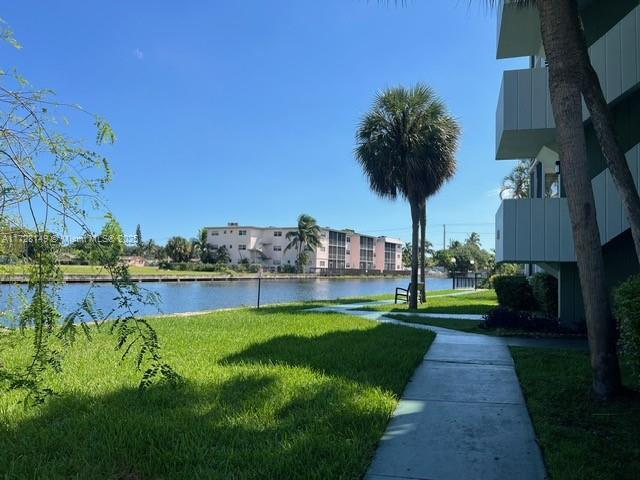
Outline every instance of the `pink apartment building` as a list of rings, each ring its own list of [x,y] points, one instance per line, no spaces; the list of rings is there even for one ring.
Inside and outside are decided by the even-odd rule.
[[[321,246],[311,253],[309,262],[305,270],[311,273],[326,271],[360,270],[365,271],[400,271],[404,269],[402,263],[402,249],[404,244],[401,240],[384,236],[378,237],[364,235],[351,230],[337,230],[326,227],[321,229]],[[232,264],[237,264],[246,259],[252,264],[258,264],[270,270],[276,271],[286,265],[295,265],[297,252],[293,250],[286,251],[287,242],[286,235],[289,231],[294,231],[297,227],[267,227],[241,226],[236,223],[229,223],[223,227],[206,227],[208,244],[214,248],[225,246],[230,254]]]

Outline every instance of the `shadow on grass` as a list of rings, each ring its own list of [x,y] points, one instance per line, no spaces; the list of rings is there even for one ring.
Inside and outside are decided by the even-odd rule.
[[[397,326],[381,324],[374,328],[362,330],[337,331],[314,337],[287,335],[273,338],[265,342],[252,345],[244,351],[227,356],[222,360],[222,364],[274,364],[303,367],[322,373],[377,387],[390,392],[399,394],[422,357],[415,356],[416,350],[425,350],[435,337],[432,332],[399,331]],[[300,355],[301,350],[305,355]]]
[[[100,395],[65,393],[51,399],[32,416],[20,420],[0,421],[0,478],[110,478],[130,480],[152,478],[361,478],[394,407],[393,398],[400,393],[432,338],[432,334],[381,324],[373,328],[331,332],[313,337],[281,336],[249,347],[239,353],[226,356],[219,362],[197,364],[198,371],[179,389],[158,385],[141,394],[136,388],[122,388]]]
[[[188,384],[178,390],[158,386],[142,396],[136,389],[126,389],[104,396],[85,396],[65,395],[51,400],[35,418],[21,423],[13,429],[2,426],[0,443],[4,458],[0,470],[2,478],[112,478],[129,480],[149,478],[308,478],[310,470],[320,478],[359,477],[365,469],[372,451],[388,419],[389,412],[380,405],[367,409],[357,403],[354,389],[327,382],[297,390],[283,399],[282,385],[274,375],[242,375],[217,385]]]

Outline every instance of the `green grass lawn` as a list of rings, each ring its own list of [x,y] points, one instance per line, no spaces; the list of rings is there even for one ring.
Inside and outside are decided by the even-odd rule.
[[[146,276],[162,275],[173,276],[189,276],[193,275],[200,276],[214,276],[227,275],[227,272],[213,272],[191,271],[167,270],[156,267],[148,266],[130,266],[129,271],[131,275]],[[64,274],[71,275],[108,275],[108,273],[103,267],[95,265],[61,265],[61,269]],[[4,265],[0,266],[0,275],[17,275],[28,274],[29,265]]]
[[[440,313],[453,314],[457,313],[466,314],[484,314],[497,305],[497,298],[493,290],[486,290],[462,295],[446,296],[436,296],[448,291],[437,292],[427,292],[427,302],[419,305],[418,312],[431,313]],[[363,307],[362,310],[381,311],[391,311],[406,312],[408,308],[407,304],[390,304],[368,307]],[[431,293],[434,298],[430,298]]]
[[[425,325],[446,328],[471,333],[489,334],[491,332],[486,329],[481,328],[482,321],[441,318],[427,318],[409,315],[398,315],[390,314],[384,316],[409,323],[416,323]]]
[[[121,365],[113,348],[115,339],[101,331],[91,342],[81,339],[68,353],[62,374],[50,377],[50,384],[58,394],[41,407],[24,408],[15,392],[0,396],[0,478],[238,478],[358,478],[363,475],[402,390],[434,337],[432,333],[381,324],[342,314],[302,313],[300,305],[220,312],[192,317],[152,319],[159,334],[167,360],[185,377],[186,384],[177,390],[160,384],[141,395],[136,387],[140,376],[129,363]],[[29,359],[29,334],[5,333],[0,338],[0,361],[8,366],[24,365]]]
[[[551,479],[572,480],[638,479],[640,470],[640,395],[637,391],[639,386],[630,384],[637,392],[610,404],[601,404],[594,402],[590,394],[591,375],[588,353],[573,350],[516,348],[511,348],[520,380]]]

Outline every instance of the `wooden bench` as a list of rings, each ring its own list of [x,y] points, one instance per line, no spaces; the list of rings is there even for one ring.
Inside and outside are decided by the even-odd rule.
[[[398,300],[400,300],[404,303],[409,303],[410,294],[411,288],[411,282],[408,287],[405,289],[401,287],[396,287],[395,294],[395,298],[394,303],[398,304]],[[418,300],[419,304],[424,302],[426,297],[425,292],[425,283],[418,283],[417,286]]]

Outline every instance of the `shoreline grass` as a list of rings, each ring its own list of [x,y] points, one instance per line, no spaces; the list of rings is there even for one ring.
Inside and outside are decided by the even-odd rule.
[[[560,349],[541,349],[512,347],[511,351],[516,365],[516,369],[545,460],[550,478],[568,480],[636,479],[640,470],[640,450],[638,439],[640,428],[640,385],[632,384],[628,368],[623,364],[623,379],[631,390],[625,396],[611,403],[596,403],[591,394],[591,372],[588,352]]]
[[[137,389],[138,374],[129,362],[120,365],[118,353],[113,351],[114,338],[103,331],[96,334],[91,342],[81,338],[67,353],[63,372],[47,379],[58,394],[41,407],[24,409],[15,391],[0,397],[0,450],[5,460],[0,463],[0,478],[357,478],[363,475],[401,393],[435,335],[340,314],[302,312],[304,304],[218,312],[192,317],[163,317],[149,320],[158,332],[167,361],[186,378],[186,384],[177,390],[159,384],[141,395]],[[29,360],[29,333],[12,332],[1,337],[0,361],[8,367],[22,366]]]
[[[427,300],[424,304],[420,304],[414,312],[419,313],[468,314],[485,314],[491,309],[497,306],[497,298],[494,290],[483,290],[477,292],[460,295],[449,295],[437,296],[439,291],[427,292]],[[403,312],[410,312],[407,304],[388,304],[386,305],[366,306],[358,309],[366,311]]]
[[[236,278],[251,277],[256,277],[258,273],[232,271],[234,270],[216,271],[186,270],[178,270],[160,269],[159,267],[147,266],[129,266],[129,273],[133,276],[143,277],[148,276],[161,276],[174,277],[178,276],[219,277],[232,277]],[[97,265],[60,265],[62,272],[65,276],[86,276],[90,277],[99,276],[109,276],[108,272],[101,266]],[[332,277],[318,276],[307,274],[302,274],[301,278],[352,279],[404,278],[407,275],[403,273],[399,275],[393,275],[389,274],[381,275],[344,275]],[[12,265],[0,265],[0,276],[17,276],[29,274],[29,264],[16,264]],[[281,273],[263,272],[263,278],[282,278],[294,277],[301,274],[289,273]]]

